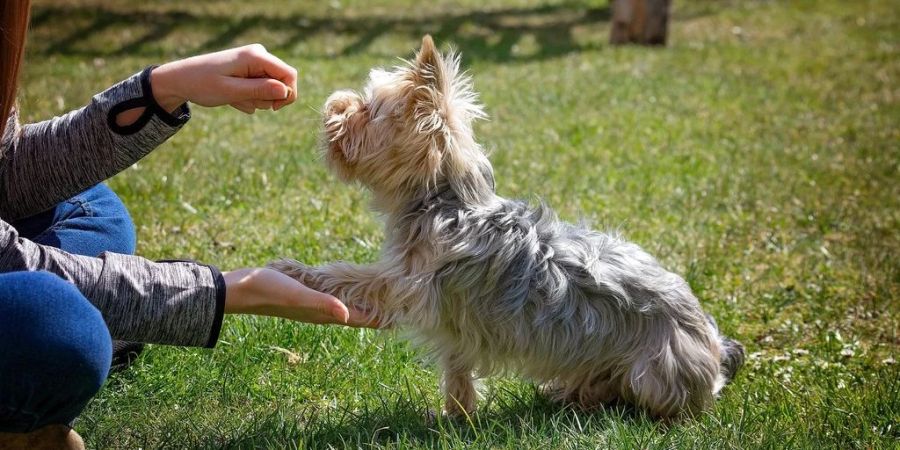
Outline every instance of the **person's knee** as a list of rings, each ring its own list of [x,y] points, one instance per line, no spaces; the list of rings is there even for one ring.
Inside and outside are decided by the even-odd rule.
[[[0,388],[0,397],[20,403],[17,408],[32,411],[41,418],[40,424],[64,423],[74,418],[103,385],[108,374],[112,351],[110,335],[101,315],[72,284],[52,274],[44,272],[20,272],[0,275],[0,378],[3,384]]]
[[[105,250],[110,252],[131,255],[135,253],[136,249],[136,237],[135,228],[131,218],[127,213],[122,215],[108,218],[109,226],[107,230],[109,238]]]
[[[136,247],[136,236],[134,223],[126,207],[122,201],[110,188],[103,184],[98,184],[87,192],[92,214],[104,220],[103,228],[108,239],[107,251],[123,254],[134,254]]]
[[[61,374],[73,374],[77,379],[65,376],[90,390],[96,391],[106,378],[111,356],[111,340],[108,329],[101,314],[77,289],[73,284],[53,274],[46,272],[19,272],[0,276],[0,316],[5,325],[0,328],[0,342],[17,344],[9,351],[31,355],[29,359],[36,358],[47,361],[45,369],[54,370]]]

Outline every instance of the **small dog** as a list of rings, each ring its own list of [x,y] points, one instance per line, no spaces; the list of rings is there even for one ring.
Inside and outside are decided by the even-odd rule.
[[[460,73],[458,55],[441,56],[428,35],[414,60],[391,71],[373,69],[363,95],[342,90],[330,95],[324,106],[325,156],[332,170],[346,182],[360,182],[372,191],[374,207],[386,216],[386,239],[380,261],[367,266],[339,262],[313,268],[292,260],[274,261],[270,266],[312,287],[379,316],[382,325],[411,329],[415,341],[427,347],[443,369],[444,413],[452,416],[471,415],[476,407],[475,377],[512,371],[543,384],[552,399],[591,408],[616,401],[627,401],[662,419],[689,416],[709,408],[720,389],[731,380],[745,359],[742,345],[720,335],[712,318],[705,315],[687,283],[636,245],[618,237],[560,222],[549,208],[499,197],[495,192],[492,165],[473,136],[472,121],[485,117],[468,76]]]

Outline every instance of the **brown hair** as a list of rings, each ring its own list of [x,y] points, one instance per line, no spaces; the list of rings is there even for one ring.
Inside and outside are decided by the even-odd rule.
[[[0,44],[0,136],[4,134],[4,129],[15,102],[18,75],[23,57],[30,6],[30,0],[3,0],[0,6]]]

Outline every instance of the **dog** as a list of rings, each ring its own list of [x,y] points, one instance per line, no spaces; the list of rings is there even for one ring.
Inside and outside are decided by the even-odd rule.
[[[386,217],[385,240],[380,261],[367,265],[339,262],[313,267],[285,258],[269,265],[314,289],[329,293],[378,317],[382,326],[406,328],[438,363],[443,372],[444,413],[455,418],[476,412],[476,378],[512,371],[538,383],[553,400],[589,409],[624,400],[662,420],[691,416],[710,408],[722,387],[732,379],[745,358],[740,343],[720,335],[714,320],[703,312],[685,279],[664,269],[650,254],[615,234],[602,233],[560,221],[549,207],[499,197],[495,192],[492,166],[473,133],[472,122],[485,117],[469,76],[460,72],[458,54],[441,55],[428,35],[413,60],[391,70],[373,69],[363,93],[336,91],[324,103],[324,154],[330,168],[344,181],[359,183],[372,191],[374,208]]]

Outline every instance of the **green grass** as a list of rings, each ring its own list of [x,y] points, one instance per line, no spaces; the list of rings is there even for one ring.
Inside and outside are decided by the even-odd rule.
[[[481,413],[469,425],[425,420],[440,404],[435,372],[396,334],[302,325],[269,318],[229,317],[215,351],[152,346],[130,371],[113,376],[75,425],[91,448],[249,447],[476,448],[897,448],[900,437],[900,366],[888,362],[900,358],[900,257],[900,4],[896,1],[676,1],[669,48],[608,47],[608,9],[603,1],[478,0],[420,2],[396,0],[371,7],[361,0],[323,2],[145,1],[39,0],[36,6],[20,100],[26,119],[35,120],[63,113],[145,65],[256,40],[301,70],[299,103],[281,112],[245,116],[233,110],[197,108],[185,129],[147,158],[109,182],[130,208],[138,228],[140,254],[150,258],[191,257],[227,268],[257,266],[285,254],[314,264],[339,259],[364,262],[376,259],[382,232],[362,190],[341,184],[326,171],[315,150],[319,132],[318,107],[335,88],[361,87],[368,69],[409,55],[425,31],[460,49],[492,120],[477,125],[481,142],[492,151],[499,191],[506,196],[546,199],[564,218],[619,228],[686,278],[725,332],[747,344],[749,362],[712,411],[695,420],[665,427],[631,411],[615,409],[589,414],[557,409],[537,396],[532,385],[514,378],[491,379]],[[294,361],[275,346],[300,355]]]

